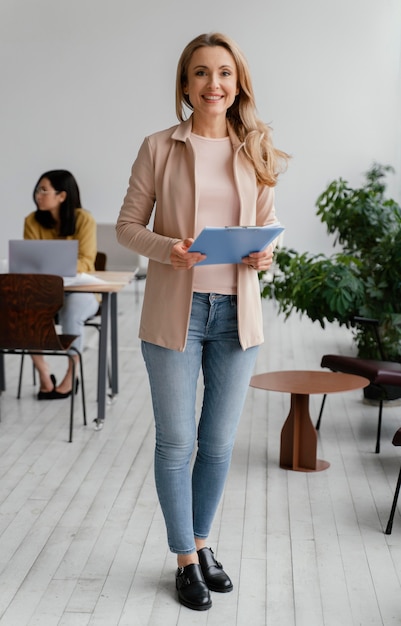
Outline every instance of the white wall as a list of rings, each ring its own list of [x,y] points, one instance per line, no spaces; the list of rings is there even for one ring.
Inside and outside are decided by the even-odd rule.
[[[144,135],[176,123],[174,108],[175,69],[180,52],[189,40],[201,33],[219,29],[238,41],[251,66],[260,116],[273,126],[276,145],[294,155],[288,171],[278,184],[276,205],[278,216],[287,228],[285,244],[300,250],[331,252],[331,243],[315,214],[315,200],[330,180],[341,176],[357,186],[374,160],[395,166],[397,174],[390,179],[390,194],[401,202],[400,53],[401,7],[399,0],[252,0],[239,5],[227,0],[202,0],[201,4],[177,0],[0,0],[0,56],[1,62],[0,133],[1,143],[0,166],[0,258],[7,255],[7,239],[22,236],[23,217],[34,208],[31,191],[39,175],[47,169],[70,168],[79,182],[83,204],[100,221],[115,221],[126,189],[131,165]]]

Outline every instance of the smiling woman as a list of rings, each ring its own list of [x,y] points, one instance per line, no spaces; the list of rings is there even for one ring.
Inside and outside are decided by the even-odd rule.
[[[233,590],[232,582],[206,543],[228,474],[237,428],[259,346],[264,341],[258,271],[270,268],[273,255],[272,246],[243,258],[240,263],[197,266],[206,256],[189,250],[195,236],[206,226],[268,225],[276,222],[273,187],[289,156],[273,147],[269,128],[257,118],[252,86],[247,64],[237,45],[225,35],[214,33],[199,36],[185,47],[178,64],[176,77],[176,110],[180,125],[156,133],[145,139],[133,166],[128,190],[117,222],[117,235],[120,243],[149,258],[146,288],[141,319],[140,336],[151,389],[156,430],[155,469],[156,485],[166,524],[169,547],[177,556],[176,586],[180,603],[194,610],[205,610],[211,608],[210,590],[224,593]],[[203,404],[197,433],[195,413],[198,377],[202,367],[204,378]],[[196,460],[191,473],[191,457],[197,445]],[[184,118],[185,106],[193,112],[189,119]],[[154,211],[153,231],[147,227]]]

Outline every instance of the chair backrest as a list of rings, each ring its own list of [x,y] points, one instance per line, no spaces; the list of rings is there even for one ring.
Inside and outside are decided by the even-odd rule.
[[[63,348],[56,332],[54,318],[64,302],[64,291],[63,280],[60,276],[40,274],[0,274],[0,349],[15,350],[59,350]]]
[[[361,316],[354,316],[351,321],[352,324],[367,328],[371,333],[372,338],[377,348],[378,353],[381,360],[385,361],[387,360],[382,341],[381,340],[379,330],[379,320],[372,318],[368,318]]]
[[[103,252],[98,251],[95,260],[95,270],[98,271],[104,271],[106,270],[107,262],[107,255]]]

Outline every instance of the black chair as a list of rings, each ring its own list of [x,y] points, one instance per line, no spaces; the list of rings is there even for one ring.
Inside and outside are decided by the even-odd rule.
[[[101,317],[102,305],[100,301],[96,314],[85,322],[85,326],[95,328],[100,335],[101,327]],[[103,252],[97,252],[95,263],[95,271],[105,271],[107,266],[107,255]],[[110,363],[108,366],[108,373],[109,385],[111,388],[111,374]]]
[[[86,426],[86,407],[82,358],[81,353],[71,345],[77,336],[56,333],[55,316],[64,303],[64,287],[62,278],[54,275],[34,274],[0,274],[0,353],[5,354],[41,354],[67,357],[71,361],[72,367],[73,380],[76,380],[75,361],[70,351],[73,350],[79,358],[83,412],[83,422]],[[70,406],[69,443],[73,441],[74,402],[75,395],[72,391]]]
[[[96,328],[100,333],[101,321],[100,323],[101,311],[101,303],[99,303],[98,309],[94,316],[85,321],[85,326],[90,326]],[[95,271],[105,271],[107,264],[107,255],[102,252],[97,252],[95,260]]]
[[[107,256],[104,252],[100,252],[98,251],[96,255],[94,266],[95,267],[95,271],[105,271],[107,266]]]
[[[375,391],[379,403],[379,407],[377,429],[375,453],[380,453],[381,430],[382,422],[383,402],[390,399],[390,395],[394,388],[401,388],[401,363],[386,360],[383,348],[378,331],[378,320],[360,317],[354,317],[353,323],[364,325],[369,327],[373,332],[381,359],[377,360],[355,357],[339,355],[327,354],[322,357],[321,366],[328,368],[332,371],[358,375],[369,379],[370,383],[370,388]],[[316,426],[316,429],[319,430],[326,398],[324,394]]]
[[[400,468],[394,496],[391,510],[385,533],[387,534],[391,534],[392,530],[394,516],[396,508],[400,490],[401,484],[401,468]],[[401,446],[401,427],[396,432],[393,438],[392,442],[394,446]]]

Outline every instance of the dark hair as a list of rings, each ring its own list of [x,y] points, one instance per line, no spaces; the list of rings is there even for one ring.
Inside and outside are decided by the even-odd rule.
[[[41,180],[47,178],[56,192],[66,192],[66,197],[60,207],[60,224],[59,235],[63,237],[69,236],[75,234],[75,210],[81,207],[80,192],[76,181],[73,175],[67,170],[52,170],[44,173],[40,176],[34,188],[33,197],[37,209],[35,215],[35,219],[45,228],[51,229],[55,227],[55,221],[50,212],[39,210],[36,200],[35,192]]]

